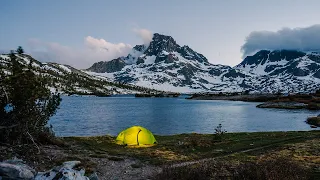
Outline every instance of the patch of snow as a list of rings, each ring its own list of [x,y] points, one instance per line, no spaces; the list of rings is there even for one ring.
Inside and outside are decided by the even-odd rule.
[[[151,56],[145,56],[147,57],[143,60],[145,61],[144,64],[154,64],[156,57],[157,56],[153,55]]]
[[[64,65],[61,65],[60,63],[59,67],[65,71],[69,73],[73,72],[69,69],[69,68]]]

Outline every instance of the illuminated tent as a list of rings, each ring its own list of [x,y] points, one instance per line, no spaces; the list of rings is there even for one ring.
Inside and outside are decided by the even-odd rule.
[[[116,139],[116,143],[120,145],[125,145],[135,147],[149,147],[155,145],[157,142],[152,133],[148,130],[147,129],[140,126],[133,126],[125,130],[120,133],[119,134]]]

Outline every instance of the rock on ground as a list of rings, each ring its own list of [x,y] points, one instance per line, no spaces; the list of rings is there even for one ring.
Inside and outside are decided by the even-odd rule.
[[[80,161],[67,161],[69,162],[64,162],[62,166],[53,168],[49,171],[45,172],[39,172],[35,178],[35,180],[51,180],[55,179],[60,180],[89,180],[89,178],[85,176],[84,177],[85,171],[83,169],[79,171],[73,169],[75,166],[81,163]]]
[[[2,162],[0,162],[0,179],[6,179],[4,178],[11,179],[18,179],[16,180],[23,179],[33,179],[36,173],[34,169],[25,164],[24,163],[22,160],[18,159],[14,158],[16,159],[9,160]]]

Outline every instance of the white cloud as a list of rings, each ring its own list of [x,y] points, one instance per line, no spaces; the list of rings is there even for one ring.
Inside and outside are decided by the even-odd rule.
[[[141,28],[133,28],[133,32],[134,32],[143,40],[144,44],[148,45],[152,40],[153,36],[153,33],[149,30]]]
[[[292,29],[288,28],[284,28],[280,30],[275,32],[269,31],[255,31],[249,34],[244,45],[241,48],[244,57],[252,54],[260,50],[269,50],[288,49],[292,50],[311,51],[320,51],[320,24],[318,25],[314,25],[309,27],[301,28],[294,28]]]
[[[36,39],[30,39],[28,42],[28,47],[30,54],[41,61],[46,62],[55,62],[63,64],[67,64],[73,66],[77,68],[86,68],[90,67],[94,63],[100,61],[108,61],[117,58],[121,56],[125,56],[131,51],[132,47],[130,44],[126,44],[122,43],[114,44],[103,39],[97,39],[93,37],[89,36],[84,39],[84,44],[83,48],[78,49],[66,46],[56,43],[48,42],[44,42],[40,40]]]
[[[93,63],[101,61],[109,61],[116,58],[123,56],[127,56],[131,51],[133,46],[129,44],[121,43],[111,43],[104,39],[98,39],[91,36],[84,37],[84,43],[82,48],[75,48],[67,46],[62,45],[58,43],[48,42],[44,42],[38,39],[29,39],[28,43],[27,52],[31,54],[34,58],[44,62],[55,62],[63,64],[67,64],[73,66],[77,68],[89,68]],[[147,29],[139,28],[137,25],[136,28],[133,28],[132,31],[141,38],[144,44],[148,44],[152,41],[153,33]]]

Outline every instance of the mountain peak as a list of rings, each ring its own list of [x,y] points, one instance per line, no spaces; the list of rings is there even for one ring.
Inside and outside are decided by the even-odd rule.
[[[164,51],[168,52],[172,52],[177,51],[178,47],[179,49],[180,47],[176,42],[171,36],[168,36],[157,33],[156,32],[153,36],[152,41],[151,41],[149,46],[145,52],[146,55],[149,56],[155,55],[156,56],[160,54]]]

